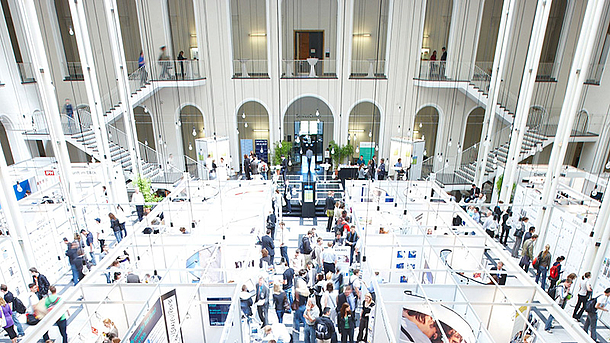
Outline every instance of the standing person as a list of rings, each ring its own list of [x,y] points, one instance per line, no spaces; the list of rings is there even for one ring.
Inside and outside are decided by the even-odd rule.
[[[17,343],[17,334],[14,329],[15,324],[13,320],[13,312],[10,307],[3,298],[0,298],[0,308],[1,314],[5,320],[5,324],[3,328],[10,339],[12,343]]]
[[[288,267],[287,261],[283,260],[282,264],[283,263],[285,267],[285,269],[282,275],[283,279],[283,289],[287,296],[290,305],[292,305],[293,299],[293,286],[294,278],[295,274],[294,269],[289,266]]]
[[[22,325],[18,320],[17,316],[18,310],[20,313],[24,313],[25,307],[23,303],[9,291],[7,285],[3,284],[0,286],[0,290],[3,294],[3,297],[5,301],[10,308],[12,313],[12,319],[16,328],[19,337],[24,336],[24,331]]]
[[[533,259],[533,250],[536,239],[537,240],[538,236],[539,235],[535,234],[531,238],[526,241],[525,242],[523,246],[522,256],[519,265],[526,273],[528,272],[530,264]]]
[[[550,251],[550,245],[546,244],[544,251],[540,252],[538,256],[538,265],[536,277],[535,282],[541,281],[541,286],[544,291],[546,288],[546,279],[548,270],[551,263],[552,259]]]
[[[292,341],[298,341],[298,337],[300,329],[301,324],[306,325],[305,323],[304,314],[308,298],[310,293],[306,285],[304,278],[306,271],[300,269],[299,274],[295,279],[295,300],[293,300],[297,303],[292,305],[292,309],[296,309],[293,313],[293,334],[297,336]]]
[[[576,320],[580,320],[581,316],[585,309],[587,301],[588,301],[590,296],[592,292],[592,287],[590,282],[591,274],[590,272],[586,272],[581,278],[578,283],[576,288],[577,290],[578,300],[576,305],[574,309],[572,317],[576,319]]]
[[[304,258],[300,252],[300,248],[295,250],[295,255],[291,261],[290,260],[290,264],[296,273],[299,273],[301,270],[305,268],[305,263]]]
[[[123,238],[127,237],[126,223],[127,217],[124,210],[120,204],[117,204],[116,211],[116,216],[119,221]]]
[[[311,239],[313,236],[313,231],[309,230],[306,235],[302,237],[301,242],[299,249],[303,254],[304,255],[305,263],[311,261],[311,255],[312,251],[311,244]]]
[[[367,179],[372,180],[374,180],[375,170],[375,165],[373,159],[370,159],[367,165],[367,169],[366,167],[367,173]]]
[[[169,79],[171,76],[169,70],[170,66],[169,57],[166,51],[166,46],[161,46],[160,48],[159,63],[162,69],[162,71],[160,75],[160,79],[162,80],[166,78]]]
[[[103,230],[101,226],[101,219],[99,218],[95,218],[92,227],[91,231],[94,235],[98,242],[100,247],[100,253],[104,253],[105,239],[102,237],[106,237],[103,234]]]
[[[248,321],[248,323],[250,323],[252,315],[253,315],[252,311],[252,307],[253,303],[252,298],[253,294],[249,293],[246,285],[242,285],[242,290],[240,293],[240,305],[242,312],[246,317]]]
[[[318,237],[312,253],[312,258],[314,263],[315,263],[317,271],[320,272],[323,270],[323,253],[324,249],[323,244],[323,239],[320,237]]]
[[[27,301],[24,305],[26,306],[26,320],[29,325],[32,325],[38,323],[37,319],[35,318],[34,311],[35,306],[40,300],[36,294],[37,290],[37,287],[35,283],[30,283],[28,286],[29,292],[27,292]],[[36,323],[32,323],[33,320]]]
[[[66,98],[65,101],[64,108],[64,112],[68,117],[68,124],[70,132],[73,132],[73,130],[74,114],[73,107],[69,98]]]
[[[607,288],[601,296],[600,294],[597,298],[590,300],[590,302],[594,301],[594,306],[591,308],[587,308],[590,306],[586,306],[587,316],[583,329],[587,333],[590,327],[591,331],[591,338],[597,342],[597,335],[596,330],[599,311],[608,312],[608,303],[610,295],[610,288]],[[589,302],[586,303],[589,305]]]
[[[334,274],[336,269],[337,258],[336,253],[333,247],[333,242],[329,242],[328,241],[327,246],[322,253],[322,265],[324,273],[325,274],[329,273],[329,272]]]
[[[251,180],[251,161],[247,154],[244,154],[244,159],[243,163],[244,173],[246,180]]]
[[[380,162],[378,169],[377,167],[377,171],[378,179],[381,180],[385,180],[385,178],[387,174],[385,163],[385,160],[382,158]]]
[[[561,267],[561,262],[565,261],[565,256],[559,256],[553,264],[551,268],[549,270],[549,291],[552,287],[556,286],[560,278],[562,272]]]
[[[532,237],[535,231],[535,227],[531,226],[530,226],[528,230],[525,233],[523,238],[523,242],[524,242]],[[528,219],[523,222],[527,225],[527,222],[530,220]]]
[[[554,299],[557,304],[563,309],[567,302],[570,288],[572,284],[572,279],[566,279],[565,281],[556,287],[555,299]],[[551,334],[552,324],[554,317],[550,313],[545,325],[545,330]]]
[[[327,196],[325,200],[325,211],[328,218],[326,230],[328,232],[330,232],[332,223],[334,217],[335,201],[334,196],[334,192],[332,191],[328,191]]]
[[[445,77],[445,72],[447,55],[447,51],[445,47],[443,47],[442,50],[442,54],[440,59],[441,63],[440,61],[439,77],[442,79],[446,78]]]
[[[359,332],[357,337],[356,342],[368,342],[368,326],[372,308],[375,304],[370,293],[366,293],[363,303],[362,312],[360,318]]]
[[[335,334],[335,329],[333,321],[330,317],[331,309],[330,307],[324,307],[322,312],[322,316],[318,317],[315,322],[315,333],[318,343],[331,343],[331,340]]]
[[[144,214],[144,210],[145,200],[144,196],[137,187],[134,193],[132,196],[132,202],[135,206],[139,222],[143,221]]]
[[[273,238],[271,236],[272,232],[269,228],[268,230],[267,228],[266,235],[261,238],[261,248],[266,250],[269,254],[271,263],[273,263],[274,258],[275,254],[275,247]]]
[[[307,303],[305,311],[303,315],[305,322],[305,343],[316,343],[315,328],[315,323],[316,319],[320,316],[320,311],[316,304],[315,297],[309,297]]]
[[[111,319],[107,318],[102,321],[102,322],[104,326],[104,335],[107,337],[113,334],[116,338],[119,335],[118,330],[115,324]]]
[[[512,208],[508,208],[502,213],[501,218],[501,232],[499,242],[505,246],[507,245],[507,241],[510,231],[510,221],[512,214]]]
[[[77,242],[68,243],[68,248],[64,254],[68,257],[71,268],[73,285],[77,285],[82,278],[83,273],[82,275],[83,260],[81,256],[81,252],[79,246]]]
[[[288,167],[288,161],[284,155],[281,155],[281,172],[282,178],[285,185],[287,183],[286,179],[286,175]]]
[[[28,270],[32,273],[33,282],[37,287],[37,291],[36,293],[39,299],[41,299],[46,296],[47,296],[49,290],[50,284],[48,280],[45,275],[39,273],[35,267],[33,267]]]
[[[367,170],[364,166],[363,164],[358,166],[358,180],[366,180],[367,174]]]
[[[356,229],[354,225],[352,225],[349,231],[346,236],[345,244],[350,247],[350,266],[353,262],[354,258],[354,253],[356,249],[356,245],[358,241],[359,238],[357,232],[356,234]]]
[[[292,186],[288,184],[285,189],[284,199],[285,199],[287,208],[287,212],[289,215],[292,211],[291,198],[292,200]]]
[[[336,301],[338,293],[335,289],[332,282],[328,282],[320,300],[321,306],[323,308],[329,307],[331,309],[329,317],[331,318],[333,322],[336,322],[337,316],[337,311],[336,313],[337,305]]]
[[[177,57],[177,61],[178,59],[181,69],[181,75],[182,79],[185,79],[184,62],[184,61],[188,59],[184,56],[184,51],[180,51],[178,56]]]
[[[289,302],[287,298],[286,292],[282,291],[282,285],[279,283],[274,283],[274,289],[273,300],[274,306],[278,319],[278,323],[283,323],[283,316],[285,312],[289,309]]]
[[[259,279],[257,287],[256,286],[255,302],[257,306],[257,311],[262,323],[262,327],[268,325],[269,294],[269,288],[265,285],[265,281],[262,275]]]
[[[495,279],[499,286],[500,285],[505,285],[507,280],[507,275],[504,268],[503,269],[504,263],[500,261],[500,262],[497,263],[496,267],[493,267],[490,269],[492,277]]]
[[[60,297],[56,295],[57,291],[55,286],[50,286],[49,290],[51,294],[45,298],[45,306],[47,310],[49,310],[57,305],[60,301]],[[56,322],[55,324],[59,329],[62,339],[63,343],[68,343],[66,314],[64,313]],[[49,340],[48,332],[43,335],[43,339],[46,341]]]
[[[122,235],[120,222],[117,218],[113,213],[109,213],[110,222],[110,226],[116,238],[118,244],[119,243],[120,243],[123,237]]]
[[[259,268],[263,269],[266,271],[268,271],[270,267],[273,267],[272,261],[268,252],[267,249],[263,248],[261,250],[261,257],[259,261]]]
[[[143,51],[141,50],[138,60],[138,67],[140,75],[140,86],[144,85],[146,83],[147,79],[147,73],[145,67],[145,60]]]
[[[519,255],[519,250],[521,247],[523,241],[524,243],[523,237],[526,230],[526,225],[528,220],[527,216],[519,219],[518,223],[516,223],[516,226],[514,234],[515,238],[515,242],[511,253],[512,257],[517,258]]]
[[[355,323],[353,313],[348,303],[343,303],[341,306],[338,317],[338,321],[337,325],[341,334],[341,343],[353,343],[353,336]]]
[[[96,265],[96,262],[94,250],[94,241],[93,234],[85,229],[81,229],[81,235],[84,236],[86,248],[84,249],[87,249],[93,265]]]
[[[486,232],[491,238],[495,238],[496,232],[497,223],[494,218],[492,211],[488,211],[487,210],[485,219],[483,221],[483,228]]]
[[[269,211],[269,213],[266,220],[266,227],[269,232],[270,230],[270,236],[273,240],[275,237],[275,230],[277,221],[277,217],[274,211]],[[275,207],[280,206],[280,210],[281,212],[281,204],[277,204],[277,201],[275,201],[271,204],[275,205],[272,207]]]

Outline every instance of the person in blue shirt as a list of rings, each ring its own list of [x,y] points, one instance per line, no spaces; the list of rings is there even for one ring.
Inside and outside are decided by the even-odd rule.
[[[145,63],[144,54],[142,50],[138,59],[138,66],[140,74],[140,78],[141,84],[144,84],[147,80],[147,74],[145,68]]]
[[[365,162],[363,156],[364,155],[360,155],[359,159],[357,161],[357,165],[362,166],[366,165],[365,164]]]

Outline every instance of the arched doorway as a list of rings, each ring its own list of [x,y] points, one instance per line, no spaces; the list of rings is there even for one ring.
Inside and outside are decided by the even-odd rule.
[[[433,156],[435,155],[435,148],[437,137],[439,118],[439,112],[434,106],[425,106],[418,111],[415,117],[413,136],[414,139],[423,139],[425,142],[425,148],[424,157]]]
[[[587,111],[583,109],[578,113],[573,124],[572,133],[573,134],[583,134],[587,132],[588,130],[588,113]]]
[[[8,137],[7,127],[11,126],[9,122],[4,118],[0,118],[0,144],[2,148],[7,165],[11,165],[15,163]]]
[[[375,153],[375,148],[378,148],[379,144],[380,121],[381,117],[379,108],[374,103],[366,101],[359,103],[353,107],[349,114],[348,127],[348,143],[354,147],[354,152],[352,157],[357,158],[362,154],[367,162]]]
[[[316,158],[316,163],[321,163],[325,149],[333,139],[334,121],[333,113],[325,101],[312,96],[305,96],[294,100],[285,113],[283,123],[285,139],[293,143],[293,150],[291,156],[293,164],[300,164],[301,155],[306,152],[300,150],[311,146]]]
[[[474,145],[480,142],[485,114],[485,110],[481,107],[477,107],[470,112],[467,119],[466,124],[464,132],[464,137],[462,141],[463,151]]]
[[[190,162],[196,161],[197,157],[195,140],[199,138],[205,138],[205,132],[203,113],[196,107],[192,105],[185,105],[180,110],[178,124],[181,129],[182,144],[184,155],[193,160]]]
[[[157,162],[156,157],[156,142],[152,117],[148,110],[142,106],[138,106],[133,109],[137,137],[139,142],[140,156],[142,158],[147,162]]]
[[[239,149],[240,163],[243,163],[243,156],[250,153],[251,151],[255,151],[257,157],[269,163],[269,150],[270,146],[269,139],[269,114],[266,108],[260,103],[256,101],[247,101],[240,106],[236,113],[237,119],[237,126],[239,142]]]

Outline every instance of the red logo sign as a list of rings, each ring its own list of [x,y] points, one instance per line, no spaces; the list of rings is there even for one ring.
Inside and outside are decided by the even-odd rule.
[[[54,170],[45,170],[44,172],[45,176],[54,176],[55,172],[54,174]]]

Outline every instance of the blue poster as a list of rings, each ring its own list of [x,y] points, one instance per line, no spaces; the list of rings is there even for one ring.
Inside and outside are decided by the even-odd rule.
[[[30,187],[29,180],[25,179],[27,180],[22,181],[17,184],[13,185],[14,190],[17,200],[19,200],[25,197],[26,197],[26,191],[31,190]]]
[[[262,160],[268,163],[268,140],[257,139],[256,141],[255,139],[255,153],[258,159]]]
[[[240,154],[240,160],[243,165],[243,156],[245,155],[249,155],[252,150],[253,152],[253,143],[252,139],[241,139],[240,142],[241,153]]]
[[[131,336],[129,340],[130,343],[143,343],[147,342],[147,339],[161,318],[162,314],[162,308],[161,301],[159,298],[143,318],[133,334]]]

